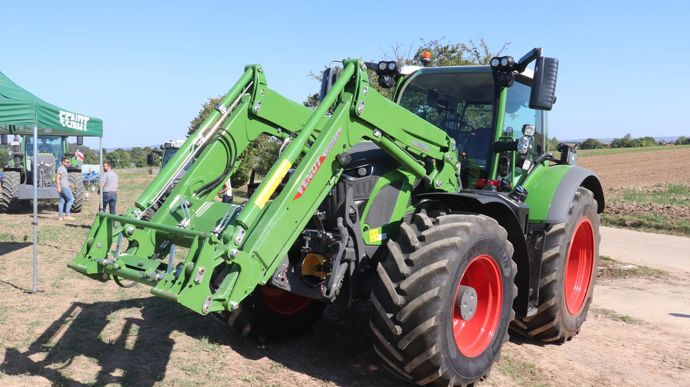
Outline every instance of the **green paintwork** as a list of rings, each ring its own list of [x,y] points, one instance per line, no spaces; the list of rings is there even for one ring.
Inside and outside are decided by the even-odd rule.
[[[459,189],[455,169],[457,158],[454,142],[441,130],[382,96],[369,85],[366,71],[360,60],[346,60],[342,74],[316,110],[312,111],[297,103],[288,100],[268,88],[260,65],[247,66],[243,75],[221,101],[219,108],[208,116],[198,131],[193,133],[137,200],[136,208],[121,217],[99,214],[84,245],[69,267],[94,278],[104,280],[114,275],[150,285],[153,294],[175,301],[199,313],[232,310],[259,284],[264,284],[271,276],[318,206],[337,182],[343,169],[335,157],[363,140],[373,141],[402,164],[400,172],[409,186],[417,177],[433,188],[455,192]],[[293,137],[252,197],[242,207],[215,202],[214,195],[237,165],[227,172],[226,168],[262,132],[283,139]],[[194,162],[176,186],[161,199],[164,190],[193,155]],[[186,255],[168,267],[167,262],[171,243],[179,250],[186,249]],[[226,266],[229,270],[215,291],[211,287],[212,272]],[[393,218],[398,222],[406,210],[409,191],[406,198],[397,205]],[[295,168],[293,173],[278,195],[269,200],[290,168]],[[226,213],[230,216],[226,226],[214,232]],[[147,212],[155,202],[158,208],[149,220]],[[184,203],[192,217],[186,223]],[[119,239],[120,251],[115,255]]]
[[[494,136],[494,141],[500,140],[502,135],[505,117],[505,111],[507,96],[508,88],[502,88],[499,93],[497,106],[497,110],[495,115]],[[499,154],[495,153],[492,157],[490,177],[492,179],[496,179],[497,173]],[[515,165],[514,161],[511,165]]]
[[[530,206],[529,218],[529,222],[540,223],[547,219],[548,212],[551,205],[554,194],[564,175],[573,166],[567,165],[557,165],[549,166],[546,162],[535,167],[534,171],[528,176],[523,185],[527,189],[528,193],[526,203]]]
[[[46,102],[32,94],[15,83],[0,71],[0,134],[31,134],[34,127],[38,127],[38,134],[69,136],[87,136],[102,137],[103,124],[100,119],[76,113]]]
[[[388,223],[375,228],[360,222],[365,244],[378,245],[396,234],[401,219],[414,209],[410,204],[413,185],[418,192],[442,191],[456,192],[460,189],[458,179],[458,158],[455,141],[442,130],[381,95],[369,84],[367,71],[361,60],[345,60],[342,73],[316,110],[311,110],[269,89],[261,66],[250,65],[196,132],[191,135],[136,201],[136,207],[120,217],[100,214],[96,219],[84,245],[69,266],[79,272],[102,281],[118,276],[149,285],[153,294],[178,303],[200,314],[235,309],[246,296],[269,280],[327,195],[339,180],[344,169],[336,157],[364,140],[373,142],[399,162],[400,168],[381,177],[376,184],[361,217],[364,221],[378,193],[389,184],[402,181],[402,189]],[[288,142],[265,178],[244,206],[217,203],[216,192],[239,166],[237,158],[262,133]],[[529,192],[530,222],[545,220],[554,192],[569,166],[549,166],[544,162],[524,182]],[[497,90],[494,139],[501,138],[507,93],[505,88]],[[422,69],[419,73],[488,72],[487,66]],[[399,98],[413,74],[400,81],[395,96]],[[490,177],[495,177],[498,157],[494,156],[488,170]],[[212,285],[212,273],[222,271],[226,274]],[[173,244],[177,253],[171,266],[167,265]],[[292,169],[292,173],[280,190],[279,185]],[[178,175],[187,165],[185,176]],[[172,188],[176,176],[180,181]]]
[[[393,170],[380,177],[372,190],[370,197],[375,199],[383,188],[400,181],[401,189],[390,217],[385,225],[379,227],[373,228],[365,222],[375,200],[368,200],[362,212],[360,226],[364,242],[368,245],[382,245],[388,240],[397,238],[401,221],[407,212],[413,186],[415,180],[415,176],[402,170]]]

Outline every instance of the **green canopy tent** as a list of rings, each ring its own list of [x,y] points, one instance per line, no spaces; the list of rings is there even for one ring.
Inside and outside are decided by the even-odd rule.
[[[61,108],[57,106],[46,102],[32,94],[15,83],[0,71],[0,134],[33,135],[33,165],[37,164],[38,148],[37,150],[38,135],[78,136],[99,137],[99,145],[100,165],[102,165],[102,141],[103,125],[102,120]],[[32,168],[33,176],[33,229],[34,233],[33,246],[32,292],[36,291],[37,283],[36,279],[37,271],[37,237],[38,229],[36,172],[38,168]],[[102,209],[102,193],[99,204]]]

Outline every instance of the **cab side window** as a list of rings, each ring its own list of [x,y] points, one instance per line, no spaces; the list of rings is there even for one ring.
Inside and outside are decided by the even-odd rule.
[[[508,90],[503,131],[504,135],[511,136],[516,139],[522,137],[522,127],[526,124],[534,125],[536,128],[534,143],[534,147],[536,154],[540,154],[544,153],[545,138],[544,133],[543,114],[540,110],[529,109],[530,90],[530,86],[516,81]]]

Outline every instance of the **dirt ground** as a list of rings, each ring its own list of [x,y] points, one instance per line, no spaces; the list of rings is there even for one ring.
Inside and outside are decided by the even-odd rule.
[[[96,198],[92,196],[75,222],[60,223],[52,206],[40,206],[39,293],[29,294],[31,274],[30,214],[0,215],[0,385],[89,385],[188,386],[218,383],[225,385],[394,386],[402,384],[385,371],[369,344],[366,305],[350,310],[331,306],[312,335],[278,343],[263,343],[241,338],[217,324],[212,318],[201,317],[177,305],[150,295],[144,286],[122,290],[113,283],[100,283],[83,277],[65,266],[81,246],[96,212]],[[596,287],[594,302],[581,332],[575,339],[563,345],[539,345],[514,338],[504,346],[502,357],[483,386],[535,385],[690,385],[690,281],[683,271],[657,272],[629,275],[605,275]],[[121,176],[120,209],[128,207],[149,178],[146,174]],[[617,179],[602,173],[604,179]]]
[[[579,165],[597,172],[606,191],[609,192],[628,187],[643,187],[669,183],[685,184],[690,185],[690,147],[668,147],[668,149],[649,151],[623,152],[619,153],[588,155],[586,150],[578,161]]]
[[[608,154],[601,151],[584,151],[578,163],[598,173],[604,188],[606,199],[606,208],[602,219],[605,224],[621,227],[690,236],[690,146],[657,148],[653,150],[642,150],[638,148],[609,150]]]

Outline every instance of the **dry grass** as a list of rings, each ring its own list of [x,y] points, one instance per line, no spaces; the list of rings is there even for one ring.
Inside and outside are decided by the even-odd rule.
[[[600,256],[600,261],[598,269],[598,278],[607,280],[611,280],[631,278],[645,278],[660,279],[669,277],[669,273],[663,270],[657,269],[642,265],[637,265],[621,262],[606,256]]]
[[[31,276],[31,213],[0,215],[0,327],[0,385],[61,385],[106,384],[148,386],[157,385],[187,386],[208,384],[280,386],[297,384],[307,386],[342,385],[398,385],[398,381],[382,369],[368,341],[367,328],[367,310],[332,310],[327,318],[317,325],[313,335],[280,343],[265,344],[236,336],[209,317],[202,317],[176,304],[151,296],[144,285],[122,290],[111,282],[105,284],[91,280],[67,268],[67,264],[81,247],[97,209],[97,197],[88,198],[82,214],[76,214],[76,222],[58,222],[54,204],[41,204],[39,218],[39,257],[38,294],[29,294]],[[123,211],[130,206],[152,177],[143,170],[139,173],[122,174],[118,208]],[[239,200],[244,196],[241,188],[235,195]]]

